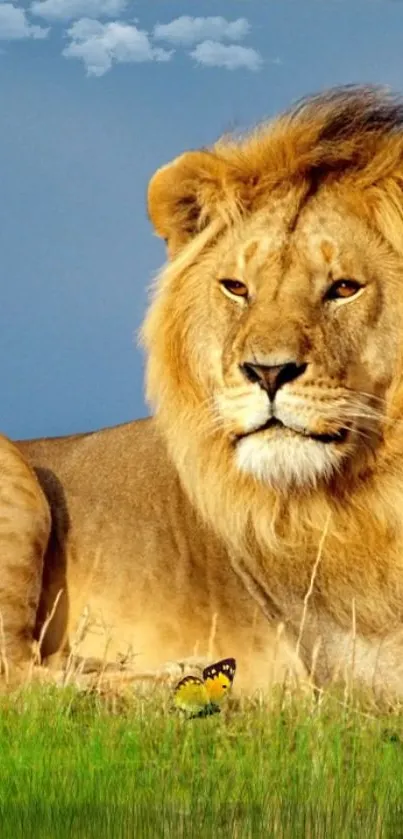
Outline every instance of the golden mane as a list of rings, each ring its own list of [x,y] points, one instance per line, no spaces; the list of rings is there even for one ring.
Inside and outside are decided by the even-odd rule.
[[[291,227],[302,205],[325,183],[337,192],[341,183],[355,213],[386,238],[395,250],[403,254],[403,101],[377,88],[364,88],[352,86],[305,99],[285,114],[241,139],[223,138],[210,151],[188,152],[152,179],[149,196],[150,214],[158,233],[168,240],[172,258],[157,280],[153,300],[141,334],[148,351],[147,393],[186,491],[205,520],[219,533],[233,553],[236,569],[245,576],[269,615],[283,614],[282,602],[301,599],[308,587],[321,534],[329,523],[323,554],[316,576],[315,603],[341,626],[351,626],[352,599],[355,605],[359,630],[381,634],[387,626],[399,623],[402,611],[403,581],[401,553],[393,547],[403,507],[403,424],[394,420],[403,416],[403,390],[397,379],[388,407],[387,432],[374,462],[363,471],[359,464],[348,475],[312,490],[299,490],[284,496],[242,475],[235,468],[219,431],[211,432],[207,414],[209,395],[201,386],[198,375],[199,353],[185,348],[201,257],[207,260],[223,230],[241,222],[276,194],[281,195],[293,186],[296,197]],[[389,589],[383,600],[379,598],[379,578]],[[197,323],[202,340],[209,323]]]
[[[215,219],[227,224],[258,209],[270,194],[286,192],[292,186],[300,191],[300,202],[326,182],[338,183],[342,180],[349,180],[355,192],[380,187],[387,192],[389,201],[401,217],[402,211],[400,192],[403,182],[403,101],[395,95],[379,87],[365,87],[350,85],[303,99],[288,111],[244,136],[236,137],[224,136],[211,149],[188,153],[177,159],[178,166],[165,167],[170,182],[162,182],[159,171],[151,181],[149,191],[150,215],[158,233],[165,238],[169,238],[169,230],[161,229],[169,218],[171,227],[183,228],[191,236],[208,226]]]
[[[395,96],[379,88],[348,86],[301,100],[296,106],[268,124],[264,124],[238,142],[224,138],[215,145],[214,151],[233,168],[235,175],[244,185],[246,202],[257,203],[271,191],[293,183],[308,181],[311,190],[328,178],[353,177],[358,188],[366,188],[395,173],[402,165],[403,131],[403,102]]]

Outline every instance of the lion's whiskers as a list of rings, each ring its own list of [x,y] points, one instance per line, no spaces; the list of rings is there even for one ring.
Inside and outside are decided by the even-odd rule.
[[[382,438],[382,428],[397,427],[403,424],[403,419],[388,417],[382,410],[382,406],[386,406],[386,400],[364,391],[350,392],[348,401],[336,410],[330,399],[324,411],[323,401],[318,412],[322,421],[342,426],[348,423],[354,430],[356,437],[370,441],[374,436]],[[231,435],[237,433],[241,430],[249,431],[254,430],[258,431],[260,427],[257,423],[255,429],[251,429],[249,421],[244,427],[240,416],[246,417],[247,394],[239,394],[239,389],[235,387],[229,389],[224,398],[225,411],[217,403],[217,395],[209,396],[199,405],[203,416],[199,422],[200,432],[208,441],[221,432]],[[316,409],[312,399],[304,400],[303,406],[311,411]],[[360,422],[365,422],[366,428],[360,427]],[[231,389],[233,393],[233,405],[231,406]],[[376,401],[378,405],[371,405],[370,400]],[[251,413],[254,408],[251,401]],[[233,406],[233,416],[230,415]]]
[[[353,394],[358,396],[359,397],[361,396],[371,401],[373,401],[378,402],[383,404],[387,404],[387,400],[383,397],[379,397],[369,392],[364,391],[360,390],[354,391],[348,390],[349,396],[349,400],[350,398],[350,394],[353,393]]]

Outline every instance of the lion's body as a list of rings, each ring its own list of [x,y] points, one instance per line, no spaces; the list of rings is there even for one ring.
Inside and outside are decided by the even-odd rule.
[[[52,511],[53,529],[44,560],[43,582],[35,636],[39,636],[43,622],[51,612],[59,591],[63,592],[42,643],[42,659],[56,668],[69,652],[84,621],[85,627],[76,652],[83,658],[113,663],[125,658],[133,673],[159,672],[164,665],[195,659],[207,661],[223,658],[236,647],[243,686],[265,684],[265,666],[275,648],[279,678],[291,661],[285,661],[285,644],[274,633],[234,572],[220,542],[199,520],[180,486],[176,471],[167,456],[165,445],[151,420],[144,420],[85,435],[19,443],[19,448],[36,470]]]
[[[149,191],[149,212],[157,232],[167,241],[170,260],[160,277],[142,332],[148,355],[147,394],[156,418],[75,438],[25,442],[18,447],[36,472],[49,502],[53,526],[46,553],[36,635],[60,588],[64,591],[42,646],[46,658],[72,643],[75,627],[84,608],[100,623],[83,641],[82,655],[102,656],[107,634],[111,634],[108,658],[134,652],[139,671],[194,655],[237,658],[237,680],[251,689],[269,684],[272,659],[278,654],[280,679],[288,665],[310,671],[321,684],[338,674],[403,693],[403,105],[373,90],[353,89],[324,94],[239,142],[224,140],[208,151],[186,153],[154,176]],[[280,642],[275,627],[286,627]],[[22,598],[17,568],[15,586]]]

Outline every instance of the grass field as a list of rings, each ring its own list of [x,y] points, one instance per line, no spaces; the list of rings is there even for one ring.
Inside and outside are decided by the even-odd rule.
[[[318,702],[274,700],[271,710],[257,706],[230,707],[215,716],[187,721],[170,712],[169,704],[157,696],[147,701],[131,699],[113,703],[74,691],[43,688],[0,700],[0,838],[89,837],[141,837],[201,839],[205,837],[316,837],[344,839],[355,837],[403,837],[403,715],[371,709],[365,713],[329,694]]]

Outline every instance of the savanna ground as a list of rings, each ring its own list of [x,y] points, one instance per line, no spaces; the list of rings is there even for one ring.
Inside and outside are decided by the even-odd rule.
[[[379,707],[370,698],[363,701],[334,690],[311,699],[291,699],[283,693],[274,696],[270,708],[252,702],[241,705],[230,699],[221,714],[187,721],[172,711],[169,693],[159,691],[144,699],[128,693],[123,697],[78,691],[75,687],[27,687],[0,699],[0,833],[2,839],[72,837],[80,839],[138,837],[198,839],[224,837],[316,837],[346,839],[357,837],[403,837],[403,717],[398,708]]]

